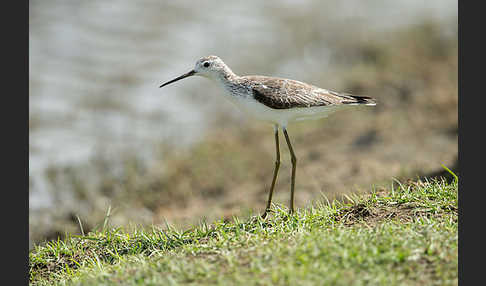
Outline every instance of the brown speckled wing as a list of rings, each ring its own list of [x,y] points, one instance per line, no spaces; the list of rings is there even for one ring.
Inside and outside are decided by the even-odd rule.
[[[294,80],[270,77],[258,76],[246,76],[245,79],[251,83],[254,98],[259,102],[273,109],[287,109],[299,107],[311,107],[331,105],[350,104],[369,104],[371,99],[368,97],[348,95],[322,89],[318,87]]]

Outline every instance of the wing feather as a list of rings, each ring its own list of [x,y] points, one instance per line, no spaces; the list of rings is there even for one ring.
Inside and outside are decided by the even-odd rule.
[[[261,103],[273,109],[279,109],[300,108],[322,106],[348,104],[362,104],[375,105],[374,99],[364,96],[356,96],[349,94],[334,92],[301,82],[293,80],[272,77],[258,76],[247,76],[243,77],[251,84],[254,98]]]

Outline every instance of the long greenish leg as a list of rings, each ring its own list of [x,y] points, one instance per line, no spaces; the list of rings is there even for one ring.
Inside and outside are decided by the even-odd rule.
[[[273,193],[278,173],[280,164],[280,157],[279,144],[278,125],[275,125],[275,129],[274,127],[275,133],[276,153],[275,167],[274,170],[273,177],[269,194],[267,205],[265,211],[262,215],[262,218],[265,218],[267,214],[270,210],[272,198]]]
[[[292,147],[287,131],[285,127],[283,127],[283,132],[285,136],[287,144],[288,145],[291,156],[292,168],[291,185],[290,204],[290,208],[289,212],[291,215],[294,211],[294,194],[295,180],[296,166],[297,160]]]

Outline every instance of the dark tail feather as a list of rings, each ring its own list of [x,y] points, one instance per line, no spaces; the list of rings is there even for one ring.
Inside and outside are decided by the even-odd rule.
[[[372,105],[370,106],[376,105],[376,100],[370,97],[365,96],[361,96],[347,95],[350,97],[355,100],[345,101],[341,102],[344,104],[349,104],[354,105],[352,104],[357,104]]]

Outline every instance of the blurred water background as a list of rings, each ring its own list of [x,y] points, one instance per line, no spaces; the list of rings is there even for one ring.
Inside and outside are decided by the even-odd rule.
[[[377,182],[388,182],[392,176],[414,176],[434,171],[442,164],[453,165],[457,157],[457,2],[449,0],[359,1],[163,1],[150,0],[86,1],[31,0],[29,11],[29,226],[31,243],[62,236],[66,232],[79,232],[77,215],[88,228],[96,227],[110,206],[115,209],[111,222],[120,226],[128,223],[147,224],[169,221],[194,223],[201,219],[258,211],[264,204],[273,166],[273,128],[247,119],[229,103],[221,101],[220,90],[209,81],[199,78],[190,78],[163,89],[157,88],[161,83],[190,70],[198,58],[212,54],[220,56],[237,74],[261,74],[292,78],[334,90],[365,94],[378,98],[377,109],[333,115],[327,120],[299,125],[289,129],[299,158],[296,195],[301,208],[328,190],[366,188]],[[281,169],[276,200],[286,204],[288,199],[288,166]],[[287,160],[286,149],[282,148],[282,156]]]

